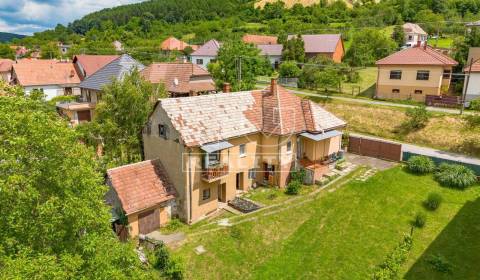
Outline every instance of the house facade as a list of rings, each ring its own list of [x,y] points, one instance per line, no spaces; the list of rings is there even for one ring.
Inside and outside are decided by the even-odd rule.
[[[301,35],[301,37],[304,42],[305,56],[308,58],[312,58],[321,55],[325,56],[331,59],[337,63],[341,63],[344,56],[345,52],[343,41],[341,34],[313,34],[311,35],[307,34],[305,35]],[[295,35],[289,35],[288,38],[289,40],[297,36]]]
[[[214,62],[216,59],[221,45],[217,40],[213,39],[201,46],[195,51],[190,55],[191,62],[201,67],[206,70],[210,62]]]
[[[378,70],[376,92],[376,98],[387,99],[412,100],[421,102],[425,101],[427,95],[434,95],[439,96],[443,94],[447,94],[450,86],[452,72],[452,68],[459,63],[445,55],[436,51],[428,46],[404,49],[389,56],[379,60],[376,63]]]
[[[13,60],[7,59],[0,59],[0,80],[2,80],[8,83],[10,82],[11,78],[12,66],[14,62]]]
[[[467,84],[467,78],[464,82],[465,98],[466,101],[469,101],[480,98],[480,47],[470,47],[468,55],[467,64],[464,68],[464,73],[469,74],[468,85]],[[472,64],[470,68],[471,62]]]
[[[270,62],[270,63],[274,69],[278,68],[282,60],[282,56],[283,46],[282,44],[265,44],[267,45],[265,45],[261,44],[256,47],[260,49],[260,55],[265,56]]]
[[[291,170],[301,165],[310,170],[315,177],[320,176],[329,170],[327,160],[341,151],[341,132],[337,130],[344,127],[345,123],[313,102],[296,96],[277,85],[276,80],[272,80],[272,85],[268,89],[231,93],[227,92],[213,95],[165,99],[158,102],[143,132],[144,153],[146,159],[160,159],[176,190],[177,213],[181,219],[189,223],[195,222],[218,209],[221,204],[233,199],[239,193],[260,185],[285,187]]]
[[[425,46],[427,43],[428,35],[419,25],[412,23],[406,23],[403,25],[403,29],[405,36],[405,45],[406,47]]]
[[[196,45],[191,45],[172,36],[162,42],[160,46],[161,50],[165,52],[176,51],[182,51],[186,49],[184,48],[190,47],[194,50],[195,50],[199,47]]]
[[[79,83],[80,85],[80,79],[72,63],[67,61],[49,60],[37,60],[23,59],[12,64],[12,70],[11,83],[23,87],[26,94],[30,94],[34,90],[42,90],[47,101],[57,96],[74,95],[80,95]]]

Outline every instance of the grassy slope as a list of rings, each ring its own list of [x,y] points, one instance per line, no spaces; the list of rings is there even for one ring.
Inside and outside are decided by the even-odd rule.
[[[231,229],[208,233],[193,237],[175,253],[184,257],[188,268],[187,277],[194,279],[223,279],[227,278],[246,279],[367,279],[376,265],[380,263],[410,229],[410,222],[415,213],[422,208],[422,202],[430,191],[436,191],[443,195],[445,202],[436,213],[429,213],[426,227],[415,232],[414,247],[403,272],[415,267],[408,275],[412,279],[419,279],[432,273],[425,261],[415,262],[437,237],[467,201],[472,201],[480,195],[478,187],[463,192],[439,187],[430,176],[417,177],[406,173],[400,167],[378,174],[365,183],[354,181],[332,193],[324,192],[317,200],[267,217],[261,217],[257,220],[238,225]],[[458,267],[455,276],[461,279],[469,275],[467,268],[471,269],[480,256],[480,250],[474,251],[478,246],[480,230],[476,225],[480,207],[474,207],[466,218],[454,224],[457,229],[452,234],[464,233],[461,239],[449,236],[455,240],[449,248],[451,255],[445,256]],[[199,245],[206,247],[207,253],[197,256],[192,249]]]

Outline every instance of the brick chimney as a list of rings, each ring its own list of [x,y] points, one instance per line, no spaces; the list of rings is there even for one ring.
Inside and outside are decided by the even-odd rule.
[[[230,83],[224,83],[223,86],[223,91],[224,93],[228,93],[231,92],[231,87]]]
[[[271,81],[271,87],[270,85],[271,92],[272,94],[276,94],[277,92],[277,80],[276,78],[272,78]]]
[[[419,39],[417,42],[417,47],[421,47],[421,42]]]

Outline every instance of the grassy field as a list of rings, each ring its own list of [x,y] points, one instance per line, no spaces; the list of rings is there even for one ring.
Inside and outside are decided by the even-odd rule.
[[[410,231],[412,219],[417,211],[424,211],[422,204],[429,192],[435,191],[443,196],[444,202],[436,212],[428,212],[426,228],[414,231],[414,245],[406,263],[402,268],[402,274],[408,279],[473,279],[480,273],[477,264],[480,257],[480,227],[478,223],[480,213],[479,186],[463,191],[459,191],[440,187],[430,176],[417,176],[406,173],[400,166],[377,174],[365,182],[353,180],[332,192],[324,191],[316,195],[315,199],[269,216],[259,215],[256,220],[245,222],[226,229],[189,236],[186,244],[175,250],[174,254],[184,259],[188,279],[368,279],[376,266],[380,264],[402,238],[403,234]],[[454,268],[453,274],[448,275],[435,272],[427,260],[434,254],[443,255]],[[195,254],[194,248],[202,244],[208,252],[201,255]]]
[[[409,133],[402,132],[399,128],[406,119],[404,108],[395,108],[383,106],[353,103],[341,101],[332,101],[321,104],[327,109],[348,122],[348,131],[387,138],[448,151],[459,152],[476,156],[480,156],[480,147],[474,139],[478,139],[478,132],[467,127],[465,120],[461,117],[456,115],[432,113],[432,116],[425,128]]]
[[[431,39],[428,41],[428,45],[433,46],[435,46],[441,48],[451,48],[453,47],[454,39],[449,37],[447,38],[439,38],[438,41],[435,39]]]

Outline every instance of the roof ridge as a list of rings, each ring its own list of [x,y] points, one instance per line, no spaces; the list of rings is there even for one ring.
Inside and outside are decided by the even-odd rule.
[[[151,162],[159,160],[158,157],[157,159],[153,159],[137,162],[124,165],[115,167],[113,168],[107,169],[107,174],[110,171],[112,171],[129,167],[137,165],[145,164]]]

